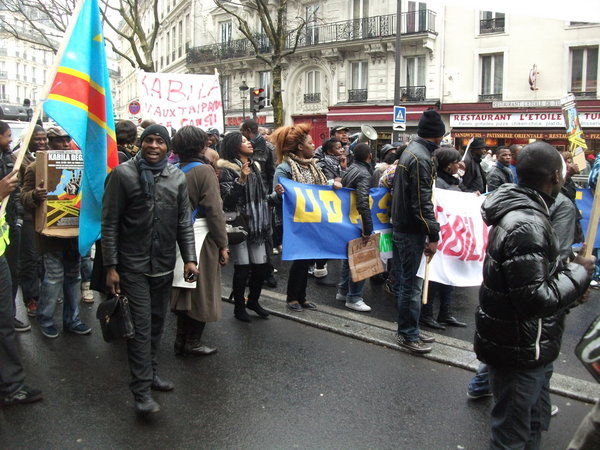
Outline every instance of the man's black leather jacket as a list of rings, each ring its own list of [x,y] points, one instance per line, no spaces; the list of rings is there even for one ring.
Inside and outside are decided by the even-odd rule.
[[[372,169],[369,164],[361,161],[356,160],[345,173],[342,179],[342,184],[344,187],[351,188],[356,190],[356,207],[361,217],[364,235],[370,235],[373,230],[373,225],[369,203],[370,187],[372,175]]]
[[[140,182],[140,171],[136,160],[132,159],[113,169],[107,181],[103,200],[102,217],[102,249],[104,266],[116,266],[118,271],[149,274],[157,274],[174,270],[177,243],[184,262],[197,262],[191,218],[191,211],[185,174],[180,170],[169,163],[156,178],[155,193],[154,198],[146,198]]]

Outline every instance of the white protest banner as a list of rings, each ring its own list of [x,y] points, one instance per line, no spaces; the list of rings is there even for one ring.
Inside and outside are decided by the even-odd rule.
[[[141,112],[143,119],[151,119],[165,127],[178,129],[187,125],[197,126],[205,130],[209,128],[217,128],[222,134],[224,130],[222,98],[218,75],[185,74],[175,73],[154,73],[138,72],[138,80],[140,96]]]
[[[441,231],[437,252],[431,260],[429,280],[444,284],[462,287],[475,286],[480,286],[482,282],[482,276],[483,262],[488,239],[489,229],[482,219],[480,209],[485,197],[469,193],[447,190],[435,189],[434,202],[437,220],[440,224]],[[423,278],[424,274],[425,258],[423,257],[417,276]]]

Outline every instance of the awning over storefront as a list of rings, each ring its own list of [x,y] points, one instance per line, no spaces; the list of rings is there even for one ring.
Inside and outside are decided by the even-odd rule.
[[[557,129],[532,129],[528,130],[520,129],[490,129],[474,128],[470,129],[464,128],[453,128],[451,132],[452,137],[457,138],[469,138],[473,137],[480,138],[511,139],[535,139],[558,140],[567,139],[565,130]],[[584,138],[593,140],[600,139],[600,129],[593,129],[588,131],[584,129]]]
[[[346,106],[338,105],[330,107],[327,116],[327,123],[329,127],[345,125],[353,127],[357,127],[364,123],[372,126],[387,127],[391,129],[393,118],[393,105],[366,105],[358,105]],[[406,105],[407,110],[407,119],[408,125],[416,125],[423,111],[434,107],[434,103],[430,104]]]

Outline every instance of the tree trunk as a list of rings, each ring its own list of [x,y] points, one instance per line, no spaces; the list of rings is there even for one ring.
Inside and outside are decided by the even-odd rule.
[[[271,102],[273,110],[274,120],[273,118],[274,127],[278,128],[284,125],[284,115],[282,95],[281,88],[282,90],[282,69],[281,62],[277,62],[272,68],[272,77],[273,93]]]

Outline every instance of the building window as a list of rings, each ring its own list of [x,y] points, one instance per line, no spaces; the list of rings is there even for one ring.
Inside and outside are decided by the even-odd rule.
[[[577,96],[589,96],[596,97],[597,93],[598,63],[598,46],[592,47],[571,48],[571,91]]]
[[[319,43],[319,31],[317,19],[317,13],[319,9],[319,5],[315,4],[312,4],[305,7],[306,23],[306,45],[313,45]]]
[[[0,84],[0,101],[6,102],[7,101],[6,92],[6,87],[4,84]]]
[[[166,65],[169,65],[170,55],[170,41],[170,31],[168,31],[166,35]]]
[[[357,62],[352,62],[350,68],[351,79],[350,84],[351,88],[349,91],[349,95],[348,102],[362,102],[367,101],[368,94],[367,90],[368,82],[368,65],[367,61],[359,61]]]
[[[219,30],[220,40],[221,44],[225,44],[227,45],[231,42],[232,38],[232,23],[231,21],[228,21],[224,22],[220,22],[219,25]]]
[[[426,59],[424,55],[420,56],[410,57],[406,58],[406,86],[423,86],[427,83],[425,82],[426,74]]]
[[[480,16],[480,34],[484,34],[504,32],[505,30],[505,14],[496,12],[488,11],[481,11]]]
[[[179,21],[178,26],[178,57],[181,57],[183,53],[183,21]]]
[[[265,102],[265,106],[271,106],[271,94],[272,88],[271,75],[271,71],[259,71],[259,88],[265,89],[264,90]]]
[[[493,54],[491,55],[483,55],[480,57],[481,73],[481,86],[480,101],[502,100],[503,84],[503,54]]]
[[[406,15],[406,28],[408,33],[423,32],[427,30],[427,4],[423,2],[409,1],[408,4],[408,11]]]
[[[187,50],[189,49],[191,40],[190,19],[190,14],[185,15],[185,40],[186,44],[185,45]]]
[[[353,19],[360,19],[368,17],[369,4],[369,0],[353,0]]]
[[[313,70],[306,72],[306,85],[304,99],[304,103],[319,103],[321,100],[321,94],[320,85],[321,75],[320,71],[316,70]]]
[[[172,49],[171,58],[174,63],[176,56],[176,26],[173,26],[171,34],[172,36]]]
[[[231,106],[231,88],[230,90],[231,82],[231,78],[228,74],[227,76],[221,76],[221,89],[223,104],[223,108],[226,112]]]

